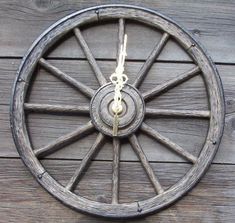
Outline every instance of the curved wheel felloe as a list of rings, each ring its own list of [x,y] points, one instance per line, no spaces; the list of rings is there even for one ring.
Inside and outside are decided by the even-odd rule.
[[[143,215],[162,209],[177,200],[194,186],[199,180],[210,164],[217,150],[222,134],[224,122],[224,103],[222,87],[216,69],[201,47],[187,32],[174,22],[154,11],[138,7],[123,5],[108,5],[91,8],[77,12],[59,21],[40,36],[22,62],[14,87],[11,105],[11,123],[14,140],[21,157],[24,162],[41,185],[55,197],[74,209],[96,215],[117,218],[125,218]],[[79,27],[98,21],[116,20],[118,24],[118,36],[117,59],[119,56],[120,50],[124,37],[126,19],[136,21],[156,28],[163,33],[161,39],[156,44],[137,74],[134,83],[127,84],[123,90],[124,98],[128,112],[120,120],[121,127],[118,137],[113,137],[113,162],[112,185],[112,200],[110,204],[92,201],[74,193],[75,189],[92,160],[108,138],[112,137],[112,128],[113,118],[109,113],[109,106],[113,97],[113,85],[107,81],[96,61]],[[101,88],[95,90],[78,81],[51,64],[44,58],[47,51],[68,32],[72,32],[83,51],[92,69]],[[145,118],[154,118],[157,117],[175,117],[209,119],[209,129],[205,143],[198,157],[192,154],[154,129],[145,122]],[[25,123],[25,112],[57,114],[70,114],[91,116],[91,120],[69,133],[41,148],[32,149]],[[120,158],[122,143],[122,138],[126,138],[139,159],[156,193],[154,197],[141,201],[130,203],[119,203],[119,181]],[[27,90],[34,71],[38,65],[85,96],[90,100],[90,104],[84,106],[70,105],[34,104],[26,101]],[[183,178],[169,188],[164,188],[152,168],[138,139],[138,132],[143,132],[193,165]],[[160,84],[141,94],[138,89],[144,81],[146,76],[170,38],[174,38],[194,60],[195,66],[191,69],[172,79]],[[206,88],[209,100],[209,110],[181,110],[150,108],[145,103],[163,94],[169,90],[196,76],[202,75]],[[40,163],[41,159],[88,135],[95,131],[99,133],[65,188],[53,179]]]

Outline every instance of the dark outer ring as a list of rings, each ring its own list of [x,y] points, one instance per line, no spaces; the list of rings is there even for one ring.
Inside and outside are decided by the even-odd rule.
[[[191,35],[175,22],[155,11],[140,7],[128,5],[104,5],[90,8],[76,12],[60,20],[39,36],[23,59],[14,84],[10,109],[10,113],[11,129],[16,147],[23,161],[37,180],[46,190],[63,203],[78,211],[89,213],[94,215],[112,218],[129,218],[142,216],[167,207],[185,194],[196,184],[206,171],[210,164],[217,150],[222,136],[224,123],[224,99],[222,85],[217,71],[210,58],[202,47]],[[195,163],[185,176],[169,189],[160,195],[137,203],[119,204],[106,204],[92,201],[76,195],[67,190],[48,174],[34,154],[29,140],[25,123],[25,119],[23,105],[29,81],[40,57],[56,42],[75,26],[90,23],[98,20],[105,20],[111,18],[113,19],[121,17],[136,20],[141,22],[166,31],[175,38],[201,68],[203,77],[207,88],[211,113],[210,124],[208,134],[203,148],[196,164]],[[142,212],[137,212],[138,206],[142,209]],[[39,177],[43,173],[43,177]]]

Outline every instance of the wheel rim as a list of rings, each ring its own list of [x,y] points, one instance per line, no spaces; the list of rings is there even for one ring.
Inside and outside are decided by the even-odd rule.
[[[41,35],[23,59],[14,87],[11,104],[11,123],[12,131],[15,143],[21,157],[25,164],[43,187],[54,196],[65,204],[77,210],[100,216],[119,218],[126,218],[144,215],[164,208],[178,199],[192,188],[199,180],[210,164],[216,152],[219,145],[223,130],[224,122],[224,101],[222,88],[217,71],[208,57],[202,48],[185,30],[169,19],[153,11],[138,7],[123,5],[107,5],[87,9],[75,13],[61,20]],[[117,197],[113,199],[113,204],[105,204],[89,200],[73,193],[69,190],[73,187],[72,183],[65,188],[49,175],[39,161],[32,149],[25,124],[24,103],[28,85],[32,76],[32,74],[40,59],[48,49],[68,32],[81,25],[88,24],[98,20],[121,19],[132,19],[158,28],[176,39],[180,44],[189,54],[200,69],[206,86],[209,98],[210,114],[210,118],[209,129],[205,144],[199,156],[195,161],[193,166],[182,179],[165,192],[161,193],[161,188],[156,185],[156,190],[159,194],[152,198],[142,201],[125,204],[117,204]],[[135,135],[130,135],[130,142],[137,151],[141,153],[141,148],[138,147],[138,142]],[[150,135],[156,134],[144,124],[139,128]],[[100,145],[105,137],[100,133],[97,138],[96,144]],[[89,122],[84,131],[91,131],[93,128]],[[151,92],[147,92],[143,96],[146,100],[151,97]],[[118,151],[119,146],[118,142],[114,140],[114,148]],[[142,80],[135,82],[133,86],[138,87]],[[93,94],[88,90],[86,95],[89,97]],[[102,76],[97,80],[103,84]],[[116,193],[117,188],[113,188],[113,193]],[[154,94],[156,97],[156,90]]]

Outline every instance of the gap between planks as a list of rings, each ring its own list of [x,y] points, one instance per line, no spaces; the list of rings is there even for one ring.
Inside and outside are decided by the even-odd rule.
[[[55,60],[62,61],[62,60],[67,61],[71,60],[72,61],[76,61],[78,60],[83,61],[87,61],[87,59],[86,58],[76,57],[71,58],[67,57],[45,57],[45,59],[49,61],[51,60]],[[192,61],[182,60],[183,61],[169,60],[163,60],[159,59],[161,60],[156,60],[155,63],[167,63],[184,64],[196,64]],[[0,56],[0,60],[14,60],[12,59],[18,60],[22,60],[23,58],[24,57],[16,56]],[[235,63],[229,62],[217,62],[219,61],[213,63],[216,65],[226,65],[235,66]],[[116,60],[117,59],[103,58],[95,58],[97,62],[98,61],[106,61],[115,62]],[[129,62],[144,62],[147,60],[145,59],[127,59],[124,61]]]
[[[46,159],[41,159],[41,161],[72,161],[70,162],[77,161],[82,161],[82,159],[70,159],[64,158],[66,159],[58,158],[44,158]],[[192,164],[189,162],[184,162],[168,161],[170,162],[162,161],[149,161],[149,163],[168,164],[166,163],[173,164]],[[226,163],[212,162],[211,165],[224,166],[235,166],[235,163]],[[21,158],[19,157],[0,157],[0,161],[3,160],[21,160]],[[140,163],[140,161],[136,160],[137,161],[133,160],[128,161],[126,160],[120,160],[120,163]],[[99,162],[108,162],[112,164],[113,161],[111,160],[103,160],[97,159],[99,160],[94,159],[96,160],[92,160],[90,161]]]

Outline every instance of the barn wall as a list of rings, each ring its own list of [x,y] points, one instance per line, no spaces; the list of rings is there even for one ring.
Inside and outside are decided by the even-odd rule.
[[[10,1],[0,0],[0,126],[0,222],[95,222],[114,222],[81,214],[69,209],[56,200],[38,185],[21,161],[14,145],[10,131],[9,116],[9,106],[12,86],[20,61],[34,40],[47,28],[57,20],[77,10],[100,4],[117,3],[117,1],[72,1],[58,1],[54,0],[48,1],[31,0],[19,1],[14,0]],[[138,1],[118,1],[118,3],[134,4],[154,9],[169,16],[185,27],[203,44],[214,61],[219,71],[224,87],[226,107],[226,119],[224,133],[220,147],[212,165],[200,183],[181,200],[169,208],[161,212],[142,219],[128,221],[132,222],[220,222],[234,222],[235,202],[235,76],[235,2],[222,0],[190,1],[150,0]],[[49,141],[74,128],[74,117],[59,118],[55,122],[45,115],[43,121],[36,114],[29,122],[29,127],[32,132],[32,137],[36,145]],[[98,195],[104,187],[110,187],[110,181],[106,180],[110,173],[108,169],[112,156],[108,154],[107,146],[91,166],[91,170],[81,186],[81,190],[85,194],[94,189]],[[155,170],[163,173],[160,177],[167,182],[174,182],[183,174],[188,167],[187,163],[175,156],[167,153],[163,154],[159,161],[153,146],[149,146],[148,155]],[[43,162],[57,178],[63,182],[67,180],[65,176],[73,173],[74,168],[79,164],[81,158],[75,149],[76,144],[67,150],[53,155]],[[69,39],[62,48],[49,54],[50,61],[68,71],[72,69],[72,75],[76,75],[77,62],[84,73],[84,81],[89,68],[83,57]],[[159,69],[163,75],[170,68],[179,73],[185,68],[190,67],[191,63],[190,58],[181,53],[166,53],[161,56],[159,64],[153,67],[153,73]],[[126,194],[133,196],[133,185],[140,185],[146,178],[140,174],[140,167],[133,153],[126,151],[122,158],[123,174],[125,167],[130,169],[125,179],[135,176],[135,180],[128,186],[122,188],[124,201]],[[164,132],[193,150],[186,134],[187,130],[192,123],[184,121],[178,132],[168,132],[167,127],[164,122],[158,124],[160,129]],[[114,66],[114,61],[104,60],[107,55],[99,55],[100,50],[99,37],[94,44],[91,39],[89,39],[101,67],[108,77],[110,67]],[[181,95],[187,94],[187,98],[180,98],[174,94],[170,94],[167,98],[162,98],[162,103],[170,99],[176,102],[186,101],[185,108],[192,108],[196,105],[187,99],[194,94],[186,86],[181,89]],[[134,73],[148,53],[144,51],[140,53],[136,52],[129,56],[128,70]],[[199,130],[205,125],[201,122],[195,122],[192,138],[200,144],[204,133]],[[40,100],[42,92],[40,83],[33,91],[32,100]],[[90,186],[86,192],[87,185],[91,185],[93,178],[98,175],[104,180],[103,184],[98,183],[94,188]],[[64,86],[55,83],[53,79],[48,79],[49,86],[64,90]],[[78,99],[72,97],[73,92],[66,92],[64,102]],[[173,52],[177,47],[172,43],[168,51]],[[134,37],[138,33],[138,28],[130,31]],[[88,39],[91,34],[88,29],[85,34]],[[151,46],[151,40],[146,38],[146,44]],[[65,46],[71,50],[69,56],[65,50]],[[109,37],[113,35],[108,23],[106,28],[110,29]],[[63,129],[58,127],[67,123],[67,128]],[[136,186],[139,191],[143,191],[142,186]],[[95,88],[96,84],[91,81],[91,86]],[[153,191],[148,189],[149,197]],[[102,170],[97,174],[96,168]],[[194,97],[194,101],[200,96],[200,95]],[[91,142],[95,136],[90,136]],[[143,140],[146,144],[151,142]],[[66,62],[60,62],[65,58]],[[155,162],[164,160],[162,163]],[[112,44],[108,42],[107,47]],[[169,123],[169,127],[173,124]]]

